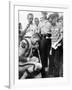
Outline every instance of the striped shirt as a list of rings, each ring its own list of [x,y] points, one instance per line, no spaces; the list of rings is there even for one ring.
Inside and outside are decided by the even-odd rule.
[[[63,28],[62,28],[61,24],[57,23],[57,25],[51,27],[52,39],[52,45],[57,42],[60,37],[62,32],[63,32]]]

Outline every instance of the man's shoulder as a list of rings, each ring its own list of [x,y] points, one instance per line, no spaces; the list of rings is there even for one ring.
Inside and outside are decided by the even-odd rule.
[[[47,20],[46,23],[50,25],[52,24]]]
[[[46,27],[51,27],[52,26],[50,22],[47,20],[45,22]]]
[[[35,28],[35,24],[31,24],[30,27],[31,28]]]
[[[52,24],[47,20],[43,20],[45,21],[40,21],[39,25],[47,24],[50,25]]]
[[[34,24],[31,26],[36,27],[36,25]]]
[[[47,20],[40,20],[40,23],[44,23],[45,21],[45,23],[49,21]]]

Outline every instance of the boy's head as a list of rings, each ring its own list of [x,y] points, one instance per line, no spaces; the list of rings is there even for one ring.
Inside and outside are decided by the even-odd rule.
[[[37,18],[35,18],[34,21],[37,26],[38,26],[39,22],[39,19]]]

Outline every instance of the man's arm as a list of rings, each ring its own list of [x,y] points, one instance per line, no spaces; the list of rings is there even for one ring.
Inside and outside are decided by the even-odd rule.
[[[41,31],[40,22],[38,28],[38,33],[40,36],[41,38]]]
[[[28,24],[22,33],[22,37],[25,35],[27,30],[30,26],[30,24]]]
[[[59,38],[57,42],[57,45],[63,38],[63,29],[60,29],[60,34]]]
[[[22,63],[27,62],[31,59],[29,57],[19,56],[19,62],[24,62]]]

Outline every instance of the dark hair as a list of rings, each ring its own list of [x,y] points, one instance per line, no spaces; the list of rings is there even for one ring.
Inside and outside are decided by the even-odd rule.
[[[36,17],[33,19],[38,19],[38,20],[40,19]]]
[[[63,21],[63,16],[61,16],[58,20],[58,21],[61,20]]]
[[[30,13],[27,15],[27,19],[28,18],[30,14],[33,18],[34,17],[32,13]]]
[[[50,14],[48,18],[48,20],[51,19],[51,21],[55,18],[59,18],[59,14],[57,13],[52,13],[54,14]]]
[[[47,15],[47,11],[41,11],[41,13]]]

